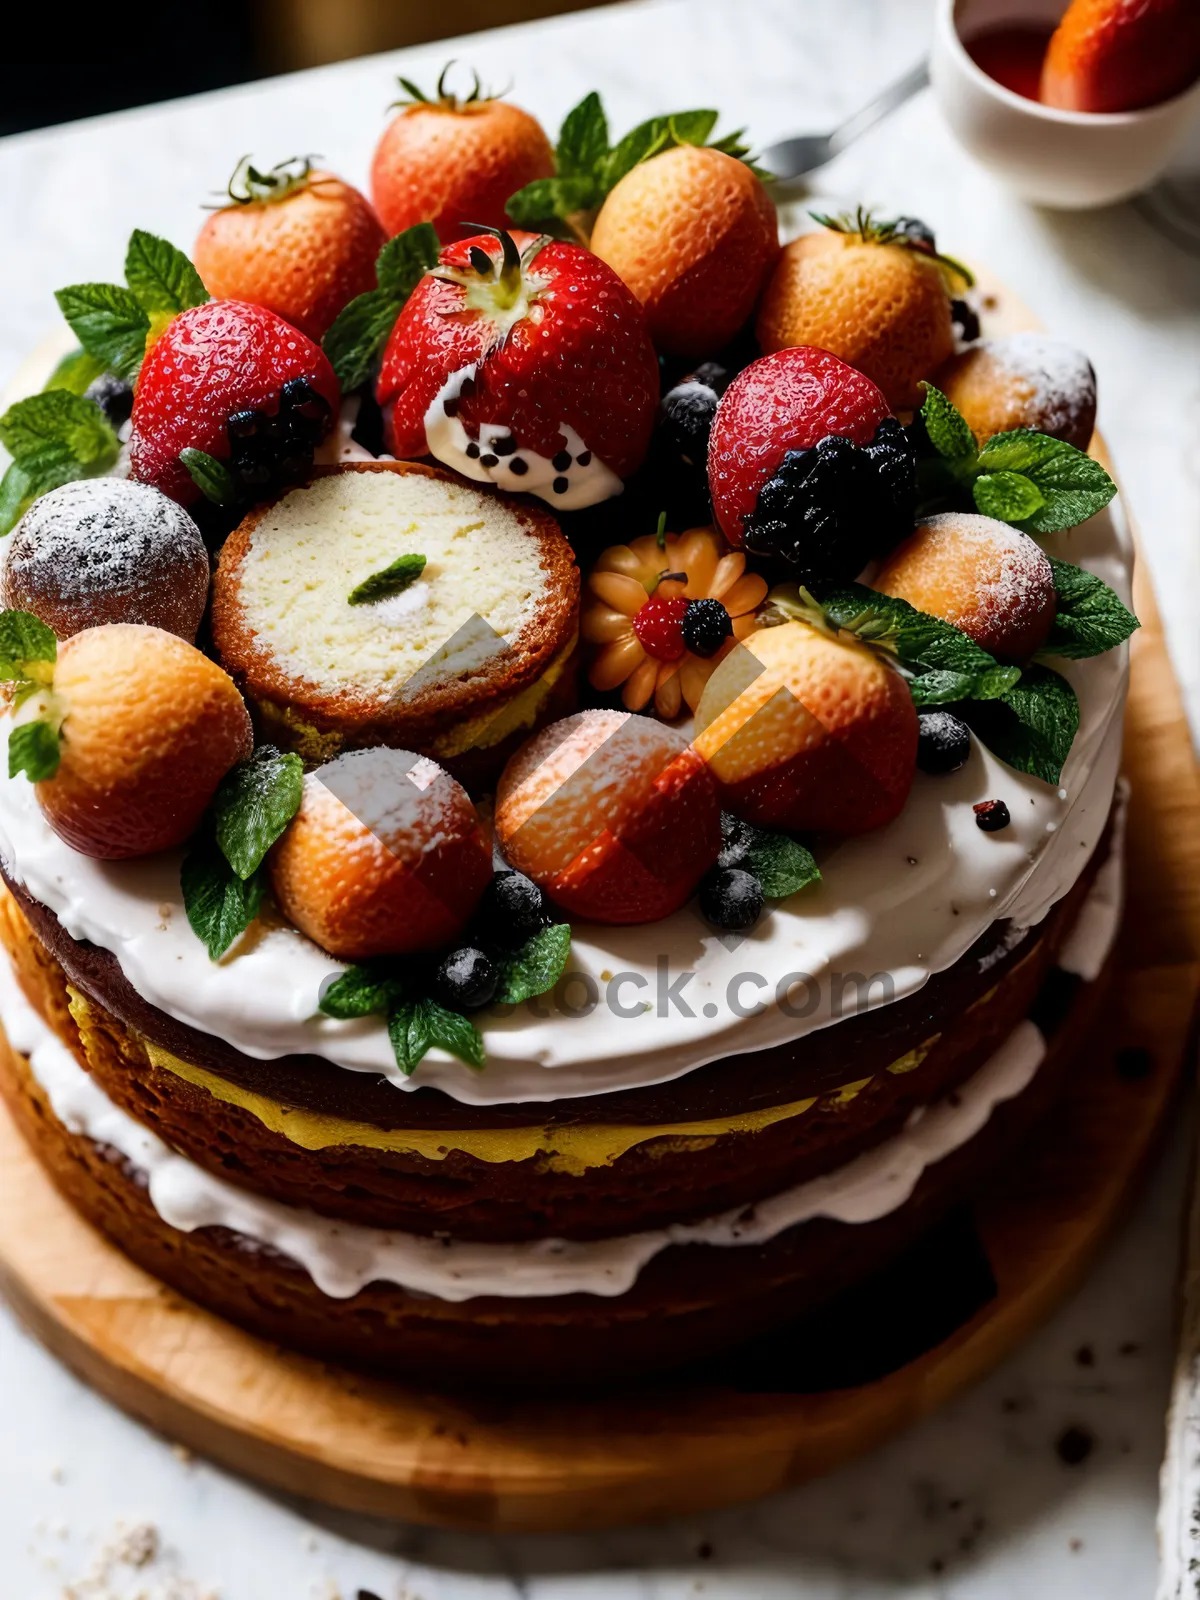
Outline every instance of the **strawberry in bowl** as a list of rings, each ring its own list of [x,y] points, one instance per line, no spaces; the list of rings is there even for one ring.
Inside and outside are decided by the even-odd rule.
[[[286,483],[300,480],[311,470],[314,449],[332,429],[340,401],[339,385],[327,357],[317,345],[271,310],[240,301],[210,301],[176,315],[148,353],[137,383],[132,416],[131,475],[187,506],[204,496],[230,506],[270,496]]]
[[[379,404],[390,411],[391,452],[403,460],[430,455],[469,478],[509,491],[537,494],[555,509],[572,511],[615,495],[645,457],[655,422],[659,388],[658,364],[640,304],[611,268],[581,246],[497,229],[444,248],[435,267],[422,277],[400,314],[385,350],[376,392]]]

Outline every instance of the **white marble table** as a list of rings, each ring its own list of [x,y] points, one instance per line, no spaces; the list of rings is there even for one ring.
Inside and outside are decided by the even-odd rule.
[[[823,1481],[756,1506],[665,1528],[577,1538],[482,1540],[303,1514],[178,1453],[111,1410],[54,1365],[0,1310],[0,1595],[55,1600],[86,1575],[119,1522],[155,1524],[164,1553],[145,1567],[77,1588],[78,1600],[201,1600],[352,1600],[360,1586],[387,1600],[667,1600],[802,1596],[815,1600],[1141,1600],[1153,1593],[1153,1514],[1171,1339],[1171,1300],[1185,1140],[1181,1137],[1097,1273],[1058,1318],[987,1383],[880,1453]],[[601,88],[618,129],[657,109],[713,104],[760,142],[833,123],[923,51],[931,15],[926,0],[671,0],[604,10],[362,62],[0,142],[0,376],[55,324],[54,286],[118,273],[127,233],[137,224],[189,243],[200,221],[197,204],[248,149],[272,160],[316,148],[334,168],[362,182],[395,71],[430,82],[448,54],[466,58],[552,124],[590,87]],[[821,175],[819,205],[861,199],[928,219],[953,254],[988,262],[1060,334],[1088,348],[1100,375],[1101,419],[1140,521],[1194,727],[1200,728],[1200,494],[1200,268],[1127,207],[1076,217],[1034,211],[1011,200],[955,150],[925,95]],[[1084,1463],[1064,1466],[1053,1445],[1074,1424],[1095,1441]]]

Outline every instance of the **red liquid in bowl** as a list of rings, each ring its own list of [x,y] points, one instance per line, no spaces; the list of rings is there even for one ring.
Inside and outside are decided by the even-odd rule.
[[[1039,99],[1041,69],[1054,28],[1052,24],[1024,23],[988,28],[963,41],[964,47],[971,58],[982,71],[1006,89],[1034,101]]]

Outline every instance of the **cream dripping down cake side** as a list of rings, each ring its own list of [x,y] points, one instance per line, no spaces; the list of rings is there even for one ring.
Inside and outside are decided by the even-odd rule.
[[[370,197],[306,161],[240,167],[189,255],[149,231],[131,237],[124,284],[75,284],[57,294],[74,339],[2,416],[0,639],[8,761],[0,786],[2,1092],[58,1188],[125,1253],[182,1293],[276,1342],[433,1381],[552,1388],[687,1367],[827,1305],[890,1261],[987,1179],[1054,1105],[1071,1051],[1060,1020],[1095,992],[1121,915],[1121,719],[1128,668],[1131,551],[1106,472],[1088,454],[1097,394],[1087,357],[1039,334],[989,336],[970,274],[916,218],[825,214],[781,249],[774,203],[742,140],[702,110],[652,118],[617,140],[590,94],[551,143],[532,116],[481,91],[459,100],[443,84],[398,109],[375,152]]]

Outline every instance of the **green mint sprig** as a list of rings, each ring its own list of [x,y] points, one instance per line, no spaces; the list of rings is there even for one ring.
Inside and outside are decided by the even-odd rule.
[[[189,258],[167,241],[142,230],[134,230],[128,245],[125,262],[126,285],[88,283],[69,286],[56,292],[56,301],[84,351],[107,370],[128,382],[136,382],[149,340],[179,312],[207,302],[210,297]]]
[[[205,945],[213,962],[219,959],[257,916],[268,884],[262,860],[300,807],[303,782],[302,762],[296,754],[284,754],[271,746],[261,746],[246,760],[235,765],[222,781],[181,869],[181,888],[189,925]]]
[[[1104,653],[1122,643],[1140,627],[1137,617],[1128,610],[1111,588],[1098,577],[1070,563],[1049,558],[1058,602],[1051,633],[1037,654],[1038,660],[1048,657],[1082,659]]]
[[[8,774],[11,779],[23,771],[32,783],[52,777],[59,766],[62,712],[53,695],[54,669],[57,657],[57,640],[52,630],[30,613],[17,610],[0,611],[0,682],[11,685],[12,704],[18,708],[36,694],[45,696],[36,718],[13,725],[8,738]]]
[[[351,590],[348,596],[348,604],[355,606],[371,603],[404,591],[421,576],[428,562],[423,554],[407,553],[400,556],[388,566],[369,576]]]
[[[465,1014],[441,1004],[430,995],[428,964],[379,960],[349,967],[323,988],[319,1001],[320,1010],[333,1018],[348,1019],[380,1014],[384,1017],[397,1065],[406,1076],[411,1076],[430,1048],[438,1047],[477,1070],[486,1064],[486,1053],[480,1029]],[[552,989],[567,966],[572,934],[568,923],[544,927],[513,951],[489,950],[499,974],[493,1004],[514,1006]]]
[[[926,381],[925,396],[919,415],[935,455],[919,461],[918,474],[920,501],[918,516],[971,504],[979,513],[996,518],[1031,534],[1047,534],[1073,527],[1103,509],[1116,494],[1116,485],[1098,462],[1068,443],[1027,428],[994,435],[979,449],[964,418],[945,394]]]
[[[537,230],[565,232],[585,241],[595,214],[615,185],[639,164],[668,149],[684,145],[708,147],[745,161],[751,148],[744,143],[741,129],[715,140],[710,139],[720,115],[714,110],[693,110],[650,118],[627,133],[615,146],[610,144],[608,121],[599,95],[593,91],[568,113],[562,125],[555,152],[556,174],[550,178],[534,180],[508,199],[506,213],[516,225]],[[771,176],[747,162],[760,178]]]
[[[962,708],[963,716],[996,757],[1015,769],[1057,786],[1079,725],[1079,708],[1075,691],[1063,676],[1037,663],[1023,671],[1019,683],[998,699],[987,702],[972,701]]]
[[[377,287],[358,296],[343,308],[321,342],[345,394],[359,387],[370,378],[377,358],[390,335],[401,310],[424,274],[438,262],[440,243],[431,223],[420,223],[393,237],[382,249],[376,261]]]
[[[120,446],[117,436],[98,405],[64,388],[54,388],[18,401],[0,417],[0,440],[13,458],[0,484],[0,535],[9,533],[35,499],[64,483],[105,473],[116,461]]]
[[[207,452],[195,447],[186,447],[178,453],[180,461],[204,496],[213,504],[224,507],[232,507],[238,504],[241,497],[237,484],[225,463]]]

